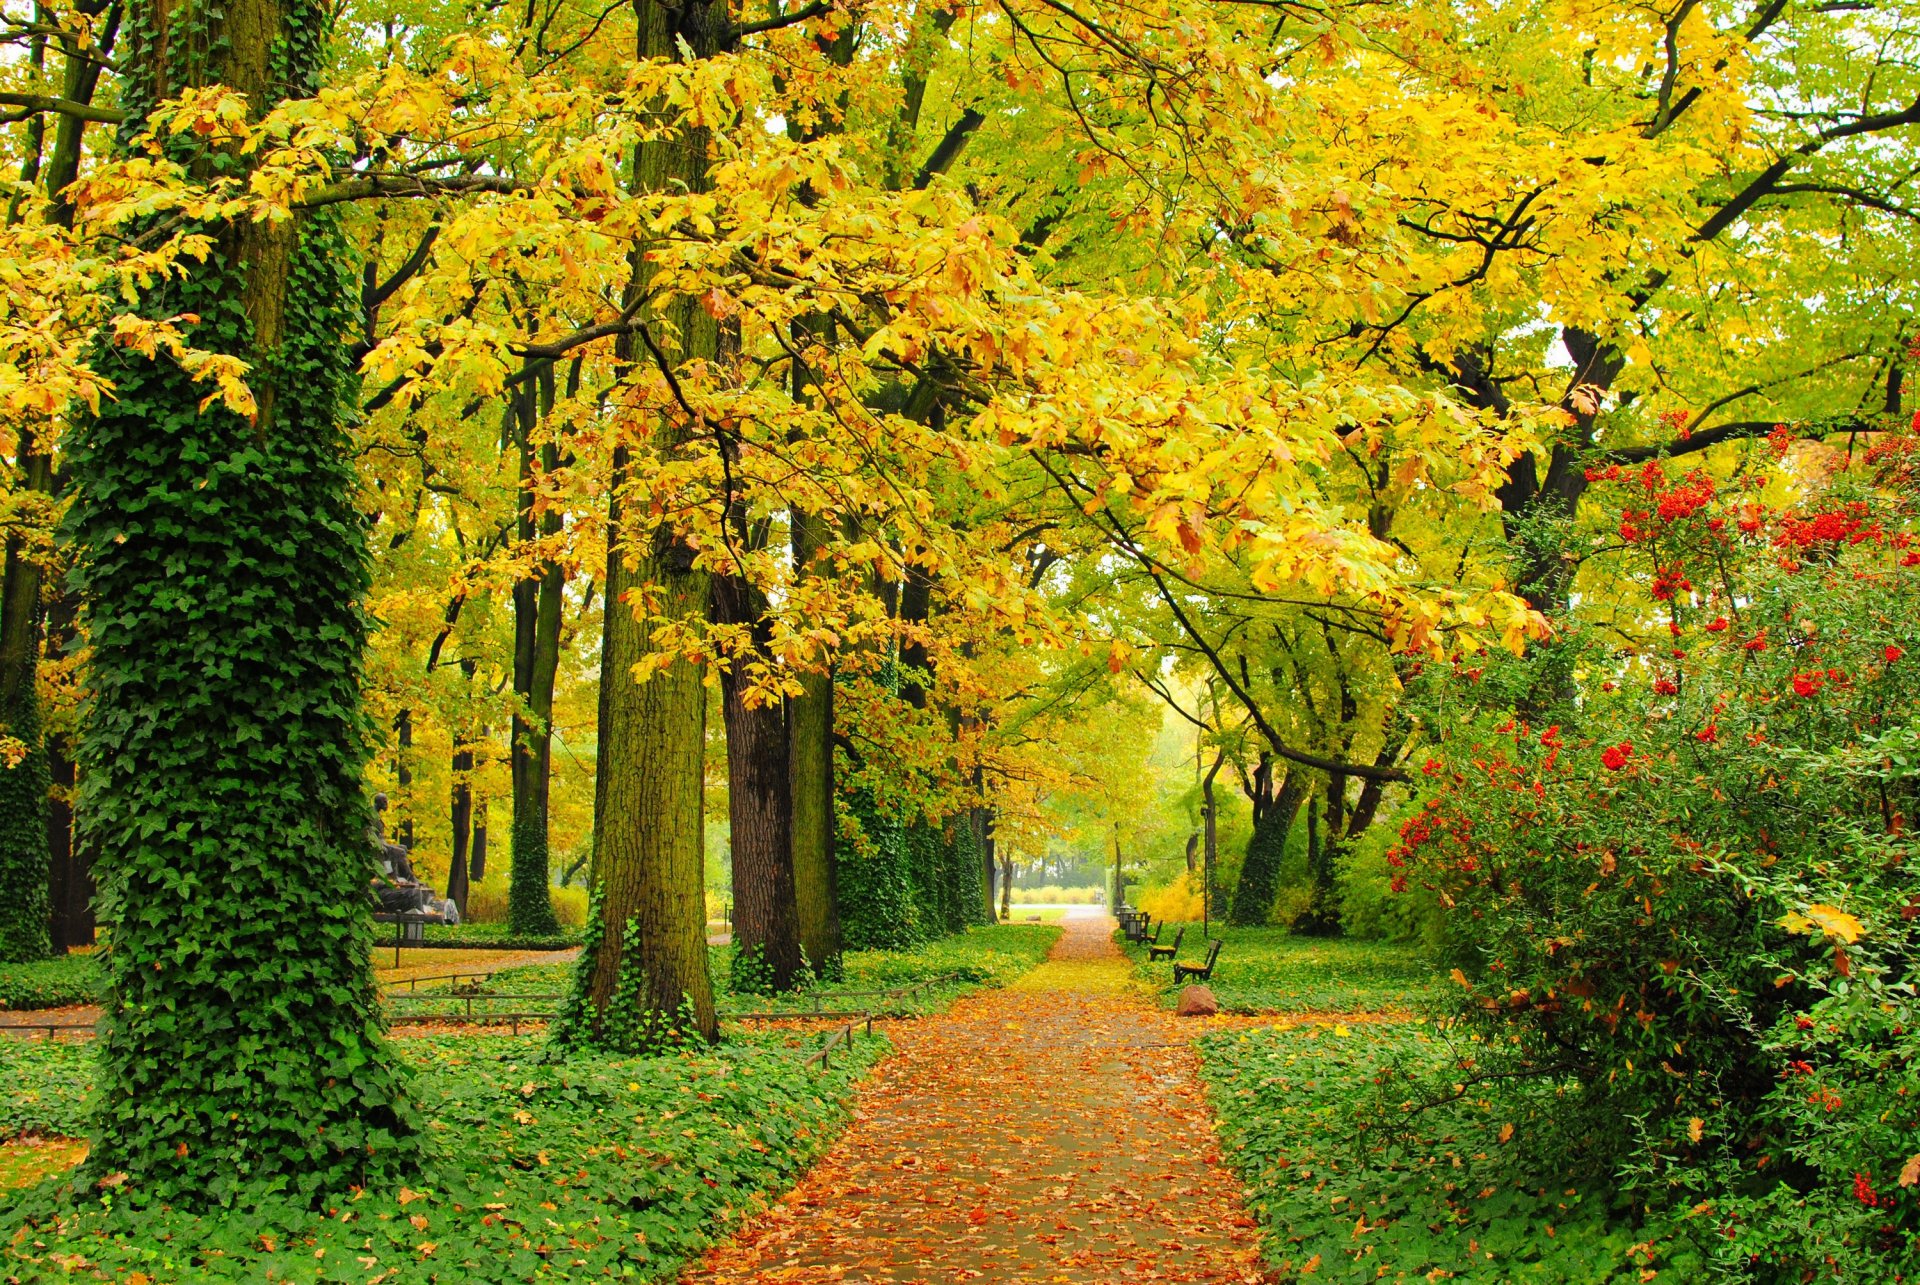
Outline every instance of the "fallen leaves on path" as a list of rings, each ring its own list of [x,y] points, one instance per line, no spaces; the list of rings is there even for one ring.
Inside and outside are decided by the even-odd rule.
[[[1130,967],[1109,940],[1110,921],[1071,922],[1050,960],[1009,988],[962,1000],[946,1015],[887,1027],[902,1053],[879,1068],[856,1102],[854,1125],[793,1193],[683,1277],[687,1285],[733,1285],[740,1282],[918,1281],[1069,1282],[1254,1282],[1263,1280],[1255,1224],[1238,1202],[1237,1183],[1222,1165],[1188,1041],[1196,1027],[1152,1006],[1129,981]]]

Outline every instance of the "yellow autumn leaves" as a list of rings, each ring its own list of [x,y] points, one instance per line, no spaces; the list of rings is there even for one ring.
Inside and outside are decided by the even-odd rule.
[[[1807,906],[1801,911],[1789,912],[1778,921],[1779,925],[1791,933],[1808,935],[1821,934],[1830,940],[1846,945],[1855,944],[1864,934],[1864,926],[1858,918],[1831,905],[1815,903]]]

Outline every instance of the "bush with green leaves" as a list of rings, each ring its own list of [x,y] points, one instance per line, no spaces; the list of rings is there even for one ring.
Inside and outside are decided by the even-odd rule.
[[[103,975],[97,959],[91,955],[74,954],[30,963],[0,964],[0,1010],[33,1010],[99,1003],[103,984]]]
[[[1425,1111],[1397,1089],[1453,1074],[1462,1042],[1427,1023],[1346,1024],[1328,1019],[1301,1027],[1209,1034],[1197,1043],[1225,1158],[1245,1184],[1249,1208],[1263,1227],[1263,1247],[1279,1278],[1343,1285],[1444,1280],[1470,1285],[1604,1285],[1700,1279],[1701,1253],[1690,1239],[1644,1223],[1605,1177],[1571,1176],[1520,1144],[1553,1108],[1553,1092],[1534,1087],[1521,1102],[1484,1091],[1439,1094]],[[1381,1083],[1382,1067],[1399,1067],[1402,1075]],[[1390,1119],[1400,1127],[1363,1126]]]
[[[1615,498],[1621,593],[1634,596],[1603,632],[1568,620],[1554,645],[1525,660],[1423,675],[1424,719],[1447,734],[1418,768],[1425,794],[1389,855],[1402,886],[1424,888],[1447,904],[1450,934],[1466,965],[1456,978],[1457,1016],[1482,1037],[1481,1053],[1445,1074],[1467,1084],[1552,1083],[1560,1094],[1558,1156],[1621,1177],[1650,1211],[1685,1209],[1722,1266],[1758,1280],[1890,1280],[1920,1265],[1920,1010],[1913,964],[1920,955],[1920,882],[1911,835],[1920,804],[1920,554],[1913,480],[1920,439],[1902,433],[1866,452],[1872,477],[1842,476],[1776,508],[1753,489],[1726,490],[1699,472],[1676,478],[1659,465],[1595,475]]]
[[[695,1053],[648,1058],[585,1054],[560,1063],[543,1060],[539,1042],[505,1036],[466,1036],[395,1041],[411,1066],[426,1141],[422,1171],[408,1183],[340,1193],[317,1207],[260,1193],[248,1218],[130,1205],[111,1174],[98,1177],[76,1200],[52,1180],[0,1214],[0,1278],[126,1281],[139,1272],[158,1285],[277,1280],[413,1283],[672,1278],[682,1264],[794,1181],[843,1126],[852,1090],[887,1047],[884,1036],[862,1036],[826,1070],[802,1064],[823,1037],[810,1032],[759,1034]],[[42,1053],[3,1088],[35,1087],[55,1106],[35,1109],[58,1129],[78,1113],[61,1106],[85,1072],[65,1045],[56,1056]],[[9,1096],[4,1122],[26,1111]]]

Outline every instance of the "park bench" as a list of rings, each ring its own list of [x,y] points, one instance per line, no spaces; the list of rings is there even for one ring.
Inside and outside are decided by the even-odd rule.
[[[394,924],[396,929],[394,941],[394,966],[399,968],[401,948],[404,942],[421,942],[424,938],[423,926],[429,923],[445,923],[445,917],[437,912],[405,911],[383,911],[373,913],[374,922]]]
[[[1195,965],[1175,963],[1173,967],[1173,981],[1176,986],[1190,978],[1201,981],[1210,981],[1223,943],[1216,939],[1211,944],[1203,965]]]
[[[1147,943],[1150,961],[1157,961],[1162,959],[1171,960],[1175,957],[1184,937],[1185,926],[1183,925],[1176,931],[1176,936],[1169,945],[1158,945],[1159,930],[1156,929],[1153,941]]]

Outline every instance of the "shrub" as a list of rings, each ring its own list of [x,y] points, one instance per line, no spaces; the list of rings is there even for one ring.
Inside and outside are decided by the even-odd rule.
[[[464,923],[472,925],[506,925],[509,920],[510,888],[503,872],[502,877],[475,884],[470,887]],[[562,931],[578,933],[584,926],[587,890],[579,886],[558,887],[549,885],[548,892],[555,916]]]
[[[580,932],[584,928],[589,897],[588,889],[583,886],[551,887],[550,894],[555,916],[563,930],[572,933]]]
[[[1136,906],[1151,915],[1154,920],[1175,923],[1202,920],[1203,910],[1201,876],[1182,871],[1172,882],[1145,890],[1136,897]]]
[[[98,961],[91,955],[74,954],[49,960],[17,964],[0,964],[0,1010],[32,1010],[98,1003],[104,982]]]
[[[1625,652],[1573,624],[1545,655],[1469,673],[1429,675],[1427,720],[1451,732],[1420,768],[1427,793],[1387,855],[1400,886],[1424,886],[1448,908],[1449,932],[1474,961],[1455,976],[1459,1018],[1485,1040],[1482,1053],[1450,1079],[1505,1084],[1529,1078],[1561,1086],[1560,1135],[1546,1151],[1614,1169],[1651,1209],[1680,1208],[1723,1266],[1773,1279],[1886,1279],[1913,1267],[1920,1224],[1920,1017],[1911,964],[1920,954],[1920,901],[1909,829],[1920,804],[1920,554],[1910,480],[1879,493],[1842,478],[1789,509],[1765,509],[1752,495],[1723,497],[1699,474],[1671,484],[1657,463],[1627,477],[1618,530],[1644,598],[1645,645]]]
[[[1035,888],[1015,888],[1011,890],[1011,903],[1017,905],[1087,905],[1100,904],[1105,900],[1106,890],[1096,885],[1073,887],[1065,887],[1058,885],[1046,885]]]
[[[1387,850],[1396,841],[1397,825],[1377,824],[1369,828],[1345,855],[1336,876],[1344,931],[1349,937],[1437,946],[1444,934],[1443,907],[1433,890],[1415,884],[1395,893],[1394,881],[1398,871],[1387,859]]]

